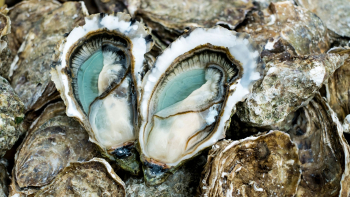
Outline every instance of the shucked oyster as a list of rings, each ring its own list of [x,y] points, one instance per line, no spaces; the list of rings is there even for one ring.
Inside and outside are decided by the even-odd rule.
[[[150,184],[157,184],[161,182],[183,162],[214,143],[225,136],[225,131],[229,124],[230,117],[235,111],[235,104],[243,99],[250,91],[251,86],[254,81],[260,78],[259,52],[251,42],[248,35],[234,32],[219,26],[211,29],[198,28],[186,36],[181,37],[171,44],[157,59],[153,68],[145,75],[140,110],[141,122],[139,136],[139,141],[142,154],[141,158],[146,181]]]
[[[148,31],[145,26],[141,23],[131,19],[129,15],[123,13],[119,13],[115,15],[108,15],[98,14],[89,16],[85,18],[85,25],[74,29],[69,35],[58,47],[61,52],[57,65],[52,70],[52,79],[55,83],[67,107],[66,112],[68,116],[74,117],[80,121],[89,133],[91,141],[97,144],[109,158],[117,161],[121,167],[136,174],[139,172],[139,163],[137,162],[137,153],[134,147],[134,143],[137,137],[136,133],[137,125],[137,105],[139,94],[137,90],[141,83],[141,76],[144,54],[149,51],[153,43]]]
[[[289,135],[280,131],[272,131],[267,134],[256,137],[249,137],[239,141],[235,141],[225,140],[213,145],[213,149],[209,152],[208,161],[205,167],[200,184],[201,196],[244,196],[255,197],[266,196],[295,196],[301,176],[300,162],[298,156],[298,149],[295,144],[291,141]]]

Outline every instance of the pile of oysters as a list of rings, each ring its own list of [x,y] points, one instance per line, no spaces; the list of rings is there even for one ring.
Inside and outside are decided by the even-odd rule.
[[[271,0],[182,0],[87,0],[83,1],[49,0],[0,0],[0,135],[0,196],[22,197],[29,196],[182,196],[303,196],[350,196],[350,147],[347,141],[350,137],[350,0],[291,0],[287,1]]]

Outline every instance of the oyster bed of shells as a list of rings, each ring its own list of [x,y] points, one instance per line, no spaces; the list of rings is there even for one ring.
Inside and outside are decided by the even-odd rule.
[[[83,1],[31,0],[7,0],[0,3],[0,196],[160,196],[326,196],[350,196],[350,73],[350,0],[292,0],[288,1],[270,0],[183,0],[87,0]]]

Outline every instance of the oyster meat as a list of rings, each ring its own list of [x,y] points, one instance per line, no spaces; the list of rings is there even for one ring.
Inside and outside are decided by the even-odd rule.
[[[210,29],[197,28],[188,35],[181,37],[171,44],[157,59],[153,67],[146,75],[144,79],[140,109],[140,123],[139,139],[144,175],[148,184],[158,184],[164,181],[166,177],[185,161],[189,159],[225,136],[225,131],[229,124],[231,115],[235,112],[235,104],[247,96],[253,83],[260,78],[260,74],[264,65],[260,63],[259,52],[251,42],[247,34],[240,34],[218,26]]]
[[[140,96],[138,90],[141,84],[141,74],[143,71],[144,54],[149,51],[154,44],[148,29],[142,23],[135,20],[125,13],[118,13],[116,14],[107,15],[101,14],[91,15],[85,18],[85,25],[75,28],[58,46],[60,53],[57,58],[57,62],[52,71],[52,79],[55,83],[67,107],[66,112],[68,116],[73,117],[79,120],[89,133],[91,141],[97,144],[101,149],[103,154],[111,159],[116,161],[124,169],[136,174],[140,171],[137,152],[134,145],[137,135],[137,104]]]
[[[301,175],[300,161],[298,155],[298,148],[291,140],[288,134],[280,131],[272,131],[267,134],[262,135],[258,137],[249,137],[239,141],[224,140],[215,144],[209,153],[208,160],[203,172],[202,179],[200,183],[201,196],[254,196],[258,197],[263,196],[295,196],[297,190]]]
[[[0,77],[0,135],[0,157],[3,157],[7,150],[11,149],[21,135],[23,134],[24,130],[21,123],[23,122],[25,109],[23,102],[19,98],[5,78]]]
[[[71,162],[83,161],[87,161],[93,158],[98,153],[95,150],[95,145],[88,141],[89,136],[85,130],[80,125],[77,121],[65,115],[65,106],[61,100],[60,102],[48,105],[38,119],[33,124],[26,137],[19,148],[15,158],[15,166],[12,173],[11,195],[33,195],[43,187],[51,183],[56,176]]]
[[[305,197],[312,196],[349,196],[349,184],[350,178],[349,171],[350,167],[349,158],[349,146],[344,137],[342,127],[336,115],[320,95],[317,93],[307,106],[301,108],[287,117],[285,121],[279,124],[278,128],[289,133],[293,142],[297,145],[299,158],[301,163],[302,177],[298,187],[297,196]]]
[[[88,196],[106,196],[121,197],[125,197],[125,184],[114,171],[107,161],[103,159],[99,158],[93,158],[92,160],[85,162],[73,162],[60,173],[52,182],[52,183],[44,188],[35,195],[36,197],[45,196],[49,197],[60,196],[79,196],[83,197]]]
[[[161,1],[151,0],[128,0],[128,9],[130,13],[140,17],[154,30],[166,44],[169,44],[185,31],[186,28],[201,27],[205,27],[210,28],[217,24],[221,24],[233,29],[244,20],[246,14],[254,7],[252,0],[238,0],[234,1],[224,0],[215,0],[217,1],[209,0],[189,0],[183,1],[165,0]]]

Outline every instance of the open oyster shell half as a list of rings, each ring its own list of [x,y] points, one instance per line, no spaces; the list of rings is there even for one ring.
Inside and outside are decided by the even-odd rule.
[[[148,29],[140,22],[134,20],[127,14],[121,13],[111,15],[99,14],[91,15],[85,18],[85,26],[76,27],[58,46],[60,52],[57,63],[52,70],[52,78],[64,101],[67,107],[66,112],[68,116],[73,117],[79,120],[89,133],[91,141],[97,144],[105,155],[111,159],[116,160],[121,167],[135,174],[139,172],[139,165],[137,153],[134,147],[134,143],[137,138],[137,104],[139,96],[138,90],[141,84],[141,76],[143,69],[144,54],[149,51],[154,44]]]
[[[140,106],[140,122],[139,142],[142,154],[141,159],[146,180],[150,185],[160,183],[183,162],[214,143],[225,136],[225,131],[229,124],[231,115],[235,112],[235,104],[245,98],[249,93],[253,83],[260,78],[260,72],[263,66],[260,62],[259,52],[254,44],[252,44],[247,34],[241,34],[219,26],[209,29],[197,28],[188,35],[182,36],[171,44],[157,59],[153,68],[145,75]]]

